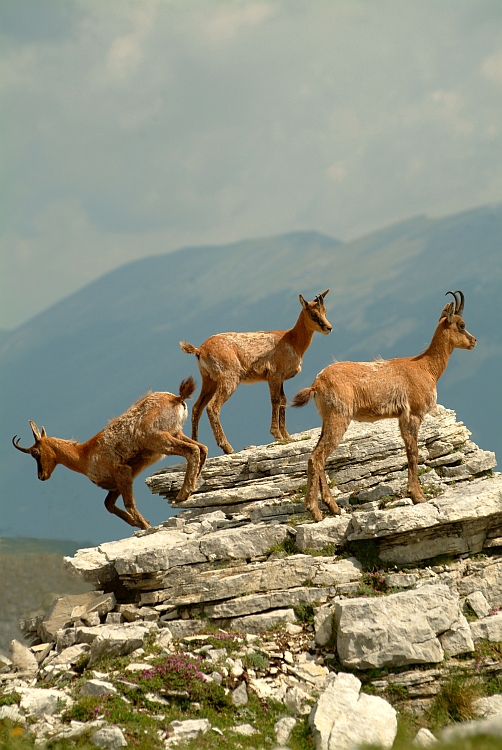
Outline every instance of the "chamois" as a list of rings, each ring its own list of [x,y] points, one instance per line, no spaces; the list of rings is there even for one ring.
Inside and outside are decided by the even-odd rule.
[[[426,501],[418,480],[418,432],[424,416],[436,406],[436,383],[445,370],[450,356],[455,348],[474,349],[477,340],[467,331],[462,316],[464,305],[464,294],[458,290],[451,293],[456,301],[445,305],[429,347],[418,356],[368,362],[341,362],[330,365],[318,374],[312,386],[297,393],[292,402],[293,407],[302,407],[313,397],[322,420],[321,436],[308,462],[308,479],[305,505],[316,521],[323,519],[318,504],[318,488],[323,502],[335,513],[340,512],[328,486],[324,469],[326,459],[338,446],[351,420],[370,422],[388,418],[398,418],[408,460],[408,475],[407,492],[415,504]]]
[[[202,379],[201,392],[192,409],[192,439],[198,440],[198,425],[203,410],[206,406],[208,417],[217,444],[227,454],[234,452],[226,437],[219,420],[219,414],[222,406],[235,391],[240,383],[249,384],[262,381],[268,381],[272,406],[272,418],[270,432],[276,440],[290,439],[286,427],[286,399],[283,383],[300,372],[303,356],[311,343],[315,331],[328,335],[333,328],[326,317],[324,301],[329,289],[317,296],[313,302],[306,302],[301,293],[299,297],[302,309],[293,329],[242,333],[229,332],[213,335],[197,348],[185,341],[179,343],[185,353],[195,354]]]
[[[38,478],[43,481],[49,479],[56,466],[61,464],[74,471],[84,474],[96,485],[109,491],[105,501],[105,508],[131,525],[144,529],[149,528],[150,524],[137,509],[132,490],[133,480],[141,471],[166,455],[179,455],[187,458],[187,468],[183,484],[177,499],[184,500],[194,491],[196,480],[202,469],[208,453],[207,447],[185,436],[181,430],[188,413],[185,399],[191,398],[196,386],[194,378],[190,376],[180,383],[179,396],[166,392],[148,393],[137,401],[122,415],[110,421],[105,428],[85,443],[48,437],[43,426],[41,432],[36,424],[29,420],[36,443],[30,448],[22,448],[16,435],[12,440],[14,447],[33,456],[37,462]],[[125,510],[117,508],[115,502],[122,495]]]

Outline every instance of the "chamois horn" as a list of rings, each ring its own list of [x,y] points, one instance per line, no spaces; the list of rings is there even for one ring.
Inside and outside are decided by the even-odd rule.
[[[454,297],[455,301],[455,314],[462,316],[464,307],[464,295],[462,291],[456,290],[455,292],[449,291],[445,294],[446,297],[449,293]],[[457,299],[457,293],[460,296]]]
[[[20,438],[17,438],[17,435],[12,438],[12,444],[13,444],[15,448],[24,453],[28,453],[29,454],[31,453],[31,449],[27,448],[25,448],[19,445]]]

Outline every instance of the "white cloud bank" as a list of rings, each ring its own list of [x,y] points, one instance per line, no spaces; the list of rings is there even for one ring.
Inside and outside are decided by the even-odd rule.
[[[0,327],[12,327],[106,271],[134,258],[175,249],[182,245],[221,242],[300,229],[313,229],[346,239],[417,213],[439,215],[502,200],[502,96],[502,6],[496,0],[423,0],[350,0],[333,3],[290,0],[225,2],[201,0],[102,0],[18,0],[0,5],[0,106],[8,115],[4,130],[5,164],[2,185],[3,220],[1,237],[4,289],[1,295]]]

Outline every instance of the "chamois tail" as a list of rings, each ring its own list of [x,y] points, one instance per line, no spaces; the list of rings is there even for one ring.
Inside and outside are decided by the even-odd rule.
[[[304,406],[310,401],[314,394],[314,388],[315,387],[311,386],[300,391],[295,395],[290,405],[295,408],[299,408]]]
[[[181,381],[179,388],[179,396],[183,401],[190,398],[193,394],[196,388],[196,382],[192,375],[191,375]]]
[[[185,353],[192,354],[198,354],[200,350],[189,343],[184,341],[180,341],[180,346]]]

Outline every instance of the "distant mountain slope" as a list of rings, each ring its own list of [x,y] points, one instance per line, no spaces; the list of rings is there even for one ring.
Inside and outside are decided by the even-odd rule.
[[[191,372],[200,380],[194,358],[183,353],[178,343],[182,338],[196,345],[218,331],[287,328],[294,324],[300,310],[298,293],[310,298],[329,287],[326,303],[333,332],[329,337],[316,336],[304,359],[303,372],[285,385],[288,397],[312,381],[316,373],[335,358],[366,359],[416,354],[429,343],[448,289],[462,289],[466,295],[465,317],[468,329],[479,338],[474,352],[455,352],[438,388],[440,402],[457,410],[482,446],[502,453],[498,420],[501,403],[499,377],[502,361],[501,315],[498,304],[502,278],[502,206],[482,208],[439,220],[418,217],[345,244],[313,232],[300,232],[267,239],[245,241],[221,247],[190,248],[128,264],[104,276],[5,336],[1,342],[0,376],[8,397],[4,402],[0,456],[3,484],[0,535],[88,538],[98,542],[124,532],[123,523],[103,510],[104,491],[92,486],[88,480],[59,467],[48,483],[37,482],[35,461],[14,451],[9,440],[17,433],[24,445],[32,444],[28,418],[46,426],[49,434],[86,440],[148,389],[176,391],[181,378]],[[266,383],[239,389],[222,411],[222,422],[233,447],[269,441],[270,405]],[[167,517],[164,502],[151,497],[139,478],[135,486],[139,508],[154,523]],[[287,411],[290,431],[320,424],[314,406],[297,412]],[[204,415],[200,435],[213,455],[218,452]]]

